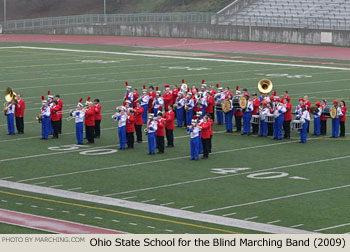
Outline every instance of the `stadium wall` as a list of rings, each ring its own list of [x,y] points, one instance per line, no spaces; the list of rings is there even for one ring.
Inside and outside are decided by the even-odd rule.
[[[231,40],[256,41],[288,43],[315,44],[324,44],[323,35],[327,33],[328,44],[340,46],[350,46],[350,31],[326,30],[299,28],[265,27],[241,26],[228,25],[206,24],[162,23],[149,23],[145,24],[131,24],[109,25],[84,25],[67,27],[51,28],[43,28],[35,30],[28,30],[16,31],[15,33],[47,34],[74,35],[103,35],[126,36],[153,37],[188,38],[208,39]]]

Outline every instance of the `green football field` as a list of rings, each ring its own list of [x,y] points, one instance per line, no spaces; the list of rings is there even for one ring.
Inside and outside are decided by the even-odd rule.
[[[25,118],[25,135],[7,136],[6,116],[0,116],[0,208],[118,230],[131,233],[281,233],[289,230],[329,233],[349,233],[350,183],[350,138],[329,139],[332,122],[328,120],[328,137],[312,137],[313,122],[311,122],[307,144],[298,144],[299,132],[293,131],[291,140],[274,141],[270,138],[224,133],[224,126],[214,125],[213,148],[208,160],[190,161],[190,137],[183,128],[175,128],[175,148],[166,149],[164,155],[148,156],[147,136],[132,150],[119,150],[116,124],[111,117],[122,102],[125,94],[125,81],[142,91],[142,84],[163,87],[165,83],[180,84],[183,78],[188,85],[199,85],[203,79],[209,84],[227,86],[233,91],[237,84],[242,88],[247,87],[250,93],[258,91],[257,84],[259,80],[266,77],[273,81],[274,89],[281,95],[284,90],[289,90],[294,110],[298,99],[308,94],[312,103],[325,97],[329,102],[334,99],[350,101],[350,73],[349,62],[331,60],[340,64],[328,64],[326,59],[304,59],[316,62],[308,64],[279,62],[280,57],[267,56],[277,61],[261,61],[186,55],[182,52],[167,52],[178,56],[146,52],[153,49],[107,46],[28,44],[0,43],[0,90],[4,91],[9,86],[22,95],[26,103]],[[79,99],[88,97],[100,99],[102,108],[101,139],[96,139],[94,145],[75,146],[75,126],[73,121],[63,121],[63,134],[56,140],[41,141],[41,126],[35,119],[41,108],[41,95],[47,95],[48,89],[54,94],[60,94],[64,104],[64,118],[68,117],[68,110],[74,109]],[[0,233],[31,233],[36,231],[0,223]]]

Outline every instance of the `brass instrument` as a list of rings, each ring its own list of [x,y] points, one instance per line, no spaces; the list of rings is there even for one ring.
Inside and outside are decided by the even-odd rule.
[[[149,129],[147,128],[145,128],[144,131],[146,135],[147,136],[149,132]]]
[[[189,110],[189,108],[186,104],[184,107],[185,112],[188,112]]]
[[[311,106],[310,111],[311,114],[315,114],[318,110],[318,107],[316,106]]]
[[[261,79],[258,83],[258,88],[261,93],[267,94],[271,92],[273,87],[273,85],[271,81],[272,80],[266,79]]]
[[[36,121],[37,120],[39,124],[42,123],[42,116],[41,115],[37,115],[36,117]]]
[[[7,103],[9,103],[6,107],[6,103],[4,103],[4,108],[3,110],[5,115],[8,110],[12,105],[17,103],[17,95],[13,90],[11,87],[8,87],[5,91],[5,99]]]

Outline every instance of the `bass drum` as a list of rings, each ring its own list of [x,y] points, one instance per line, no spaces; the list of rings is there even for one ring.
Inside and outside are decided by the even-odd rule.
[[[292,130],[298,130],[302,129],[302,124],[304,123],[300,120],[293,120],[292,123]]]
[[[217,100],[216,105],[216,110],[220,112],[220,111],[224,111],[222,109],[222,107],[224,100]]]
[[[235,108],[241,108],[240,103],[241,96],[234,96],[232,100],[232,106]]]
[[[331,110],[333,106],[332,105],[328,105],[323,109],[323,113],[322,111],[324,117],[327,118],[331,118]]]

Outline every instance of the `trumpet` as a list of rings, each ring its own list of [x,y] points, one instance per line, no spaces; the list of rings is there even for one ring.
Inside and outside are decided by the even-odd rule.
[[[36,120],[37,120],[39,124],[42,123],[42,115],[41,114],[36,116]]]
[[[145,128],[144,131],[147,136],[149,132],[149,129],[147,128]]]

